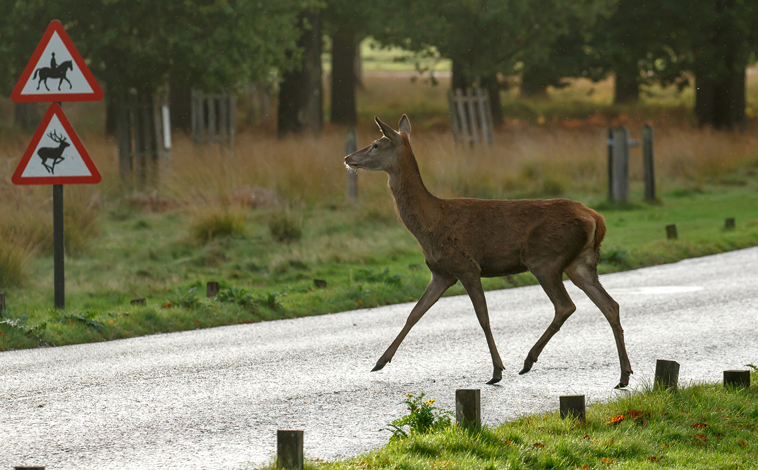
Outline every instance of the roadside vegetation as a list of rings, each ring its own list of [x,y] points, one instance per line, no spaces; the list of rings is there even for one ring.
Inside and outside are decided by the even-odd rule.
[[[70,106],[70,116],[104,177],[101,185],[65,187],[66,272],[67,309],[53,311],[52,220],[49,186],[14,187],[9,180],[28,139],[7,129],[0,131],[0,292],[5,291],[7,308],[0,320],[0,350],[109,340],[148,334],[320,314],[417,300],[430,277],[416,242],[397,219],[384,173],[359,173],[359,203],[347,202],[344,156],[344,127],[329,127],[320,135],[276,139],[266,123],[241,131],[233,150],[193,144],[189,138],[175,135],[171,167],[165,170],[157,189],[127,193],[119,185],[115,139],[104,139],[92,116],[103,111],[90,103]],[[439,197],[526,198],[568,197],[600,210],[609,226],[598,271],[608,273],[758,245],[758,149],[754,122],[743,135],[697,128],[688,120],[688,95],[672,95],[669,89],[650,90],[649,99],[659,101],[628,108],[605,106],[612,86],[579,81],[538,101],[505,96],[504,104],[518,107],[497,132],[496,145],[485,148],[456,147],[448,130],[444,76],[435,87],[428,80],[365,72],[365,87],[359,94],[359,147],[380,135],[370,120],[375,113],[392,122],[406,111],[415,125],[412,141],[426,186]],[[607,125],[626,124],[636,138],[650,109],[654,127],[658,202],[643,204],[641,151],[633,148],[630,166],[632,203],[623,208],[607,204]],[[484,281],[488,290],[536,283],[530,274]],[[758,74],[748,74],[748,112],[758,109]],[[205,298],[207,281],[219,281],[222,291],[214,298]],[[680,240],[666,240],[664,226],[676,222]],[[736,230],[724,230],[726,217],[736,217]],[[137,298],[146,298],[145,305],[130,303]],[[464,293],[457,285],[447,295]]]
[[[758,387],[737,390],[718,384],[694,384],[674,391],[645,389],[639,392],[633,392],[614,401],[588,406],[584,424],[572,418],[562,420],[557,412],[527,416],[495,427],[486,425],[480,430],[468,430],[451,423],[445,413],[434,409],[433,403],[420,403],[404,418],[407,423],[425,422],[424,417],[436,413],[433,425],[406,429],[405,435],[393,432],[386,447],[376,451],[346,460],[333,462],[309,461],[304,468],[341,470],[354,469],[492,469],[646,469],[669,468],[708,469],[743,469],[754,468],[758,445]],[[755,384],[758,377],[754,366],[750,383]],[[416,396],[405,401],[410,405]]]

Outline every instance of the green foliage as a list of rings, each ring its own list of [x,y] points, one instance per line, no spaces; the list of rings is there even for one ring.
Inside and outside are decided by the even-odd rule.
[[[607,250],[601,249],[600,254],[600,263],[610,264],[622,268],[630,268],[631,266],[629,262],[629,255],[627,251],[621,248],[617,247],[612,248]]]
[[[288,243],[299,241],[302,237],[302,224],[295,219],[292,215],[287,212],[280,212],[271,217],[268,224],[269,229],[272,237],[279,242]]]
[[[393,441],[406,438],[410,435],[430,433],[451,425],[452,412],[440,409],[434,406],[435,399],[424,400],[425,394],[421,393],[418,397],[408,393],[403,403],[407,406],[408,414],[393,421],[388,426],[393,435],[389,441]],[[404,430],[407,426],[408,431]]]
[[[52,344],[47,341],[42,335],[47,326],[47,321],[34,326],[28,326],[27,322],[28,320],[28,312],[24,312],[21,316],[14,320],[9,318],[0,322],[0,325],[6,325],[12,329],[18,331],[26,337],[36,341],[38,346],[51,346]]]
[[[78,322],[99,332],[102,332],[105,328],[104,324],[100,321],[94,319],[97,314],[96,311],[89,310],[84,313],[79,313],[71,312],[60,314],[54,314],[58,322],[63,323],[71,323]]]
[[[403,276],[400,274],[389,275],[389,268],[386,268],[382,271],[376,272],[370,269],[360,269],[355,272],[354,280],[375,283],[384,283],[390,285],[398,286],[402,284],[403,280]]]
[[[169,296],[167,301],[171,307],[179,307],[187,309],[193,309],[201,305],[200,300],[195,293],[197,287],[193,287],[188,290],[186,295],[176,294]]]
[[[279,297],[287,294],[281,294],[277,292],[273,293],[269,293],[258,297],[254,296],[252,292],[245,289],[231,286],[227,288],[221,289],[215,299],[221,302],[233,303],[245,307],[251,307],[256,308],[260,306],[264,306],[275,311],[282,311],[283,309]]]
[[[227,211],[213,212],[197,217],[190,228],[190,234],[192,239],[197,242],[203,244],[207,243],[216,238],[223,237],[239,237],[244,235],[245,231],[245,220],[244,215]]]

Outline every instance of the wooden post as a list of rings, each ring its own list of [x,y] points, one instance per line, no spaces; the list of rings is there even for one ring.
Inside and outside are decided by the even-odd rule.
[[[303,431],[291,430],[277,430],[277,469],[289,469],[303,470]]]
[[[623,204],[628,203],[629,194],[629,190],[628,137],[628,132],[625,127],[621,126],[613,130],[613,186],[612,190],[613,202]]]
[[[670,224],[665,227],[666,229],[667,238],[671,240],[674,240],[678,239],[678,234],[676,224]]]
[[[229,102],[227,94],[218,94],[219,120],[219,140],[225,144],[229,143],[229,111],[228,106]]]
[[[347,174],[347,185],[348,199],[352,202],[356,202],[358,197],[358,175],[357,171],[348,169]],[[346,137],[346,155],[349,155],[353,153],[357,150],[357,138],[355,128],[351,127],[348,131]]]
[[[449,111],[451,124],[451,129],[453,133],[454,140],[456,143],[460,141],[461,137],[460,125],[458,121],[457,110],[454,94],[451,88],[447,93],[449,107]]]
[[[459,119],[461,136],[461,141],[467,144],[471,141],[469,136],[467,119],[465,107],[465,103],[462,90],[458,88],[455,92],[455,101]]]
[[[208,125],[207,127],[208,131],[208,142],[214,142],[218,140],[217,129],[217,111],[216,107],[217,101],[217,95],[213,94],[207,95],[208,119],[207,121]]]
[[[479,133],[477,129],[476,114],[473,91],[471,88],[467,88],[466,97],[467,112],[469,119],[470,123],[471,135],[471,140],[474,145],[478,144],[479,140]]]
[[[751,379],[749,370],[727,370],[723,372],[723,381],[725,387],[744,388],[749,388]]]
[[[561,419],[565,419],[567,417],[572,416],[580,422],[586,422],[585,395],[564,395],[559,397],[560,407],[560,415]]]
[[[480,389],[458,389],[456,392],[456,421],[460,426],[473,429],[481,429]]]
[[[476,97],[477,105],[479,116],[480,123],[482,131],[482,135],[483,141],[488,144],[492,144],[492,138],[490,134],[490,127],[488,123],[487,113],[485,107],[485,96],[480,86],[476,90]]]
[[[642,132],[643,146],[643,161],[644,169],[645,191],[645,198],[647,202],[654,202],[656,199],[655,180],[654,171],[654,154],[653,149],[654,135],[652,126],[646,124],[643,128]]]
[[[206,289],[206,294],[207,298],[211,298],[216,296],[219,292],[220,291],[220,287],[219,283],[214,281],[209,281],[211,282],[207,282]]]
[[[6,309],[6,295],[4,292],[0,292],[0,318],[4,317],[3,316],[3,313]]]
[[[613,202],[613,149],[614,145],[613,137],[614,139],[613,129],[609,127],[608,132],[608,137],[607,141],[608,155],[607,159],[608,163],[608,200]]]
[[[144,306],[146,305],[146,299],[144,298],[139,298],[135,299],[132,299],[130,302],[131,305]]]
[[[485,90],[483,100],[484,98],[484,104],[486,111],[487,122],[487,126],[489,130],[489,134],[490,138],[489,144],[494,145],[495,141],[494,126],[492,114],[492,110],[490,102],[490,95],[488,90]]]
[[[678,389],[678,380],[680,364],[674,361],[656,360],[656,366],[654,384],[654,388],[674,389]]]
[[[735,224],[735,218],[729,218],[725,219],[725,229],[728,230],[734,230],[736,225]]]

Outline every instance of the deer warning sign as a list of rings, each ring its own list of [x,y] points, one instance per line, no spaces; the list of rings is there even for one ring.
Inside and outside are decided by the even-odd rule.
[[[46,184],[95,184],[101,182],[101,176],[59,105],[51,104],[12,177],[12,183],[19,185]]]
[[[12,102],[52,102],[75,101],[97,101],[103,98],[103,92],[69,37],[58,20],[53,20],[48,27],[25,69],[11,94]]]

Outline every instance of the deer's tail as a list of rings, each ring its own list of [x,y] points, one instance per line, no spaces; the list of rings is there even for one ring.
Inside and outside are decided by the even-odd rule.
[[[597,212],[593,211],[593,216],[595,219],[596,224],[595,229],[595,240],[594,249],[596,253],[599,251],[601,242],[602,242],[606,233],[606,225],[603,216]]]
[[[39,69],[35,69],[34,73],[32,78],[33,80],[37,78],[37,76]]]

